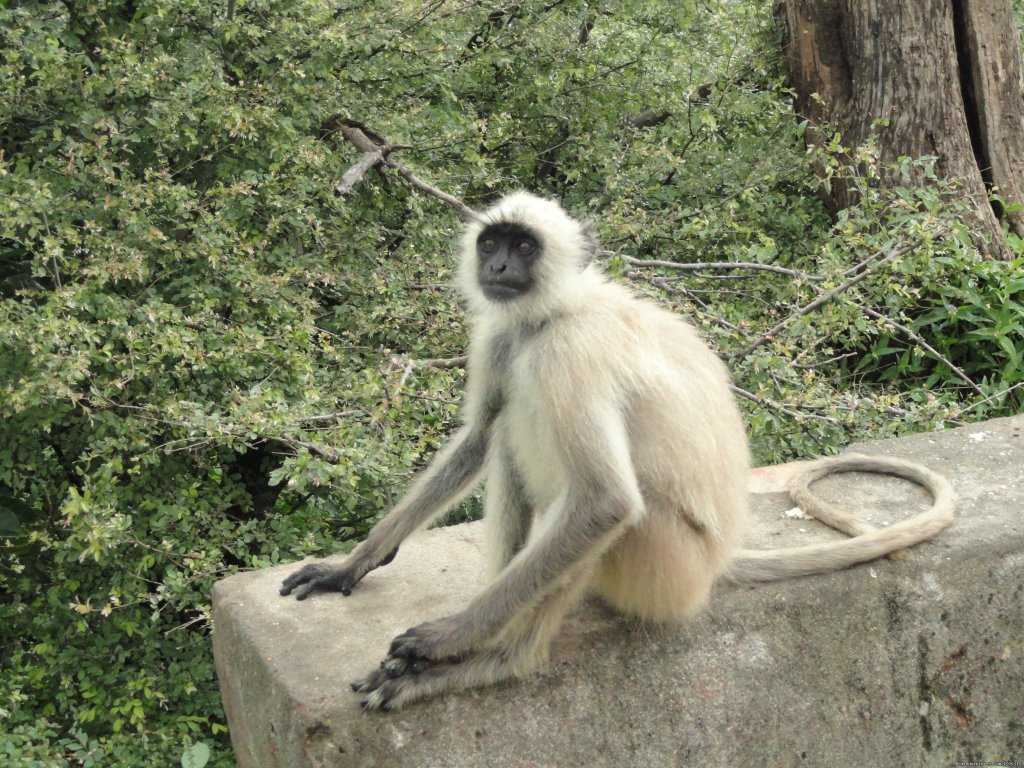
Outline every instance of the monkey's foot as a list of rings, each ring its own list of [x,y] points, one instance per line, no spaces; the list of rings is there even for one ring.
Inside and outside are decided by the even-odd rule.
[[[412,659],[388,657],[369,675],[350,684],[354,692],[368,694],[361,702],[361,707],[365,710],[393,711],[409,703],[427,698],[455,686],[453,668],[457,662],[437,662],[424,659]]]
[[[428,660],[441,661],[451,659],[467,649],[467,642],[472,642],[469,633],[457,616],[452,616],[424,623],[410,629],[393,639],[389,649],[389,659]]]

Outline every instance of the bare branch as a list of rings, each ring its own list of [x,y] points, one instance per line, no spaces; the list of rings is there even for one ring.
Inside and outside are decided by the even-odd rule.
[[[384,164],[394,169],[413,186],[458,210],[464,219],[471,221],[479,221],[481,217],[480,213],[471,208],[459,199],[420,179],[416,176],[403,165],[385,156]]]
[[[468,361],[468,355],[462,355],[449,358],[431,359],[427,359],[419,360],[406,358],[402,356],[395,355],[391,357],[390,362],[397,367],[446,369],[460,367],[465,367]]]
[[[716,262],[682,263],[658,260],[642,260],[619,253],[621,259],[628,264],[639,267],[653,267],[683,271],[726,270],[738,269],[766,271],[781,274],[808,281],[823,281],[823,277],[801,271],[768,264],[740,262]]]
[[[385,152],[390,151],[390,144],[379,134],[356,121],[340,119],[334,123],[345,138],[362,152],[366,153],[381,150]]]
[[[857,306],[867,315],[901,332],[949,368],[966,384],[980,396],[985,397],[984,391],[959,368],[921,337],[909,328],[884,315],[866,307],[850,302]]]
[[[341,181],[335,186],[335,193],[340,196],[345,196],[361,181],[367,171],[380,163],[395,170],[412,186],[455,208],[467,220],[475,221],[480,219],[480,214],[457,198],[420,179],[402,164],[392,159],[389,154],[398,147],[387,142],[384,137],[355,121],[342,118],[333,118],[329,121],[330,127],[338,131],[363,154],[362,158],[345,172]]]
[[[389,359],[389,370],[400,369],[402,373],[398,385],[399,389],[404,387],[413,370],[417,368],[421,369],[426,368],[445,369],[465,366],[468,360],[468,354],[449,358],[416,360],[399,355],[392,355]]]
[[[419,361],[416,363],[419,367],[445,369],[460,367],[465,367],[468,361],[468,355],[463,355],[455,357],[443,359],[431,359]]]
[[[636,272],[629,272],[626,276],[631,279],[644,279],[652,285],[669,294],[682,294],[691,302],[702,310],[714,322],[729,331],[740,336],[746,335],[743,330],[712,312],[708,305],[692,292],[683,287],[677,287],[670,284],[667,278],[654,276],[649,276]]]
[[[841,425],[841,421],[833,417],[812,413],[800,413],[792,410],[781,404],[769,399],[758,396],[744,389],[733,384],[729,386],[735,394],[757,403],[763,407],[780,412],[799,421],[806,419],[817,419],[833,425]]]
[[[973,409],[981,406],[1005,396],[1018,389],[1024,386],[1024,380],[1007,388],[991,395],[983,400],[973,403],[962,408],[957,411],[958,415],[964,414]]]
[[[793,321],[816,310],[837,296],[843,293],[868,277],[875,268],[909,252],[920,245],[920,241],[916,240],[891,251],[886,254],[884,250],[880,250],[862,262],[858,267],[864,266],[862,270],[836,287],[822,294],[816,299],[800,308],[778,323],[739,353],[740,357],[748,355],[768,341]]]
[[[367,171],[378,164],[383,159],[384,155],[379,149],[374,151],[364,152],[360,160],[346,171],[341,180],[335,187],[335,194],[340,197],[343,197],[350,193],[354,186],[360,182]]]

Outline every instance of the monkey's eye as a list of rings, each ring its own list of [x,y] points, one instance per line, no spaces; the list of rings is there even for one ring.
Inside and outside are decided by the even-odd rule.
[[[486,252],[491,252],[497,249],[497,241],[492,238],[484,238],[479,243],[480,248]]]
[[[530,241],[522,240],[515,244],[515,251],[520,255],[529,255],[534,249],[534,245]]]

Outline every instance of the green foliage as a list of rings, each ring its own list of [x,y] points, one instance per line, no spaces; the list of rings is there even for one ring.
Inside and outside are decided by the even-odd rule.
[[[927,427],[940,428],[950,422],[960,397],[956,383],[941,378],[930,392],[909,367],[892,358],[921,360],[920,335],[907,339],[899,330],[922,305],[931,306],[936,299],[915,285],[917,269],[940,254],[973,253],[967,233],[952,230],[947,224],[956,195],[932,174],[929,186],[885,188],[879,185],[874,149],[868,145],[852,154],[836,140],[809,153],[815,167],[828,169],[822,184],[846,183],[857,189],[856,204],[840,213],[833,227],[805,240],[806,254],[789,266],[808,271],[807,280],[751,284],[746,290],[759,291],[766,308],[746,332],[723,341],[723,347],[740,346],[732,355],[735,375],[769,404],[785,403],[785,409],[759,402],[748,410],[758,460],[772,462],[834,450],[859,436],[879,437]],[[820,296],[832,297],[812,312],[801,311]],[[761,344],[752,350],[751,337]]]
[[[371,171],[345,199],[332,190],[359,153],[325,128],[337,114],[384,134],[410,169],[475,206],[517,185],[560,196],[574,213],[597,220],[616,276],[690,314],[728,358],[747,401],[754,450],[763,461],[834,449],[850,440],[1019,408],[1022,290],[1016,267],[980,261],[956,222],[955,190],[937,180],[885,190],[877,186],[870,147],[852,155],[838,140],[808,158],[784,88],[770,10],[765,3],[724,0],[701,4],[526,0],[494,7],[453,3],[334,4],[318,0],[84,0],[73,2],[0,2],[0,445],[0,758],[16,765],[231,765],[208,642],[211,583],[229,572],[345,549],[362,536],[455,424],[462,370],[413,362],[462,354],[466,332],[450,282],[454,213],[385,170]],[[690,262],[749,262],[804,271],[806,280],[763,271],[685,274],[632,266],[619,256]],[[815,165],[862,189],[861,203],[833,224],[815,198]],[[844,282],[854,264],[914,244],[914,249],[870,265],[868,277],[813,312],[794,317],[794,309]],[[454,514],[456,520],[479,512],[476,499]],[[780,321],[785,327],[747,350]]]

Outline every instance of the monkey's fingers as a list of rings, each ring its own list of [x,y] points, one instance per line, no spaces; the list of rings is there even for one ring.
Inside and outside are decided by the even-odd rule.
[[[388,680],[395,679],[407,674],[417,674],[422,671],[429,662],[425,660],[408,660],[389,657],[380,663],[379,667],[368,675],[350,684],[351,689],[358,693],[367,693],[377,689]]]
[[[365,677],[350,684],[354,692],[368,694],[360,703],[361,708],[365,710],[380,709],[386,711],[392,709],[392,701],[397,692],[405,687],[402,681],[414,678],[434,663],[424,659],[416,659],[412,660],[389,657],[380,663],[378,668]]]
[[[339,591],[346,596],[350,594],[357,581],[351,572],[345,569],[334,569],[318,564],[307,564],[284,580],[279,591],[282,596],[287,596],[297,589],[295,596],[297,600],[303,600],[314,591]]]
[[[408,703],[432,696],[452,688],[460,674],[459,664],[464,661],[468,664],[472,664],[477,655],[471,653],[465,656],[459,655],[458,660],[432,661],[425,659],[403,659],[391,657],[384,660],[377,669],[364,678],[351,684],[353,691],[366,695],[359,704],[363,710],[393,711]]]

